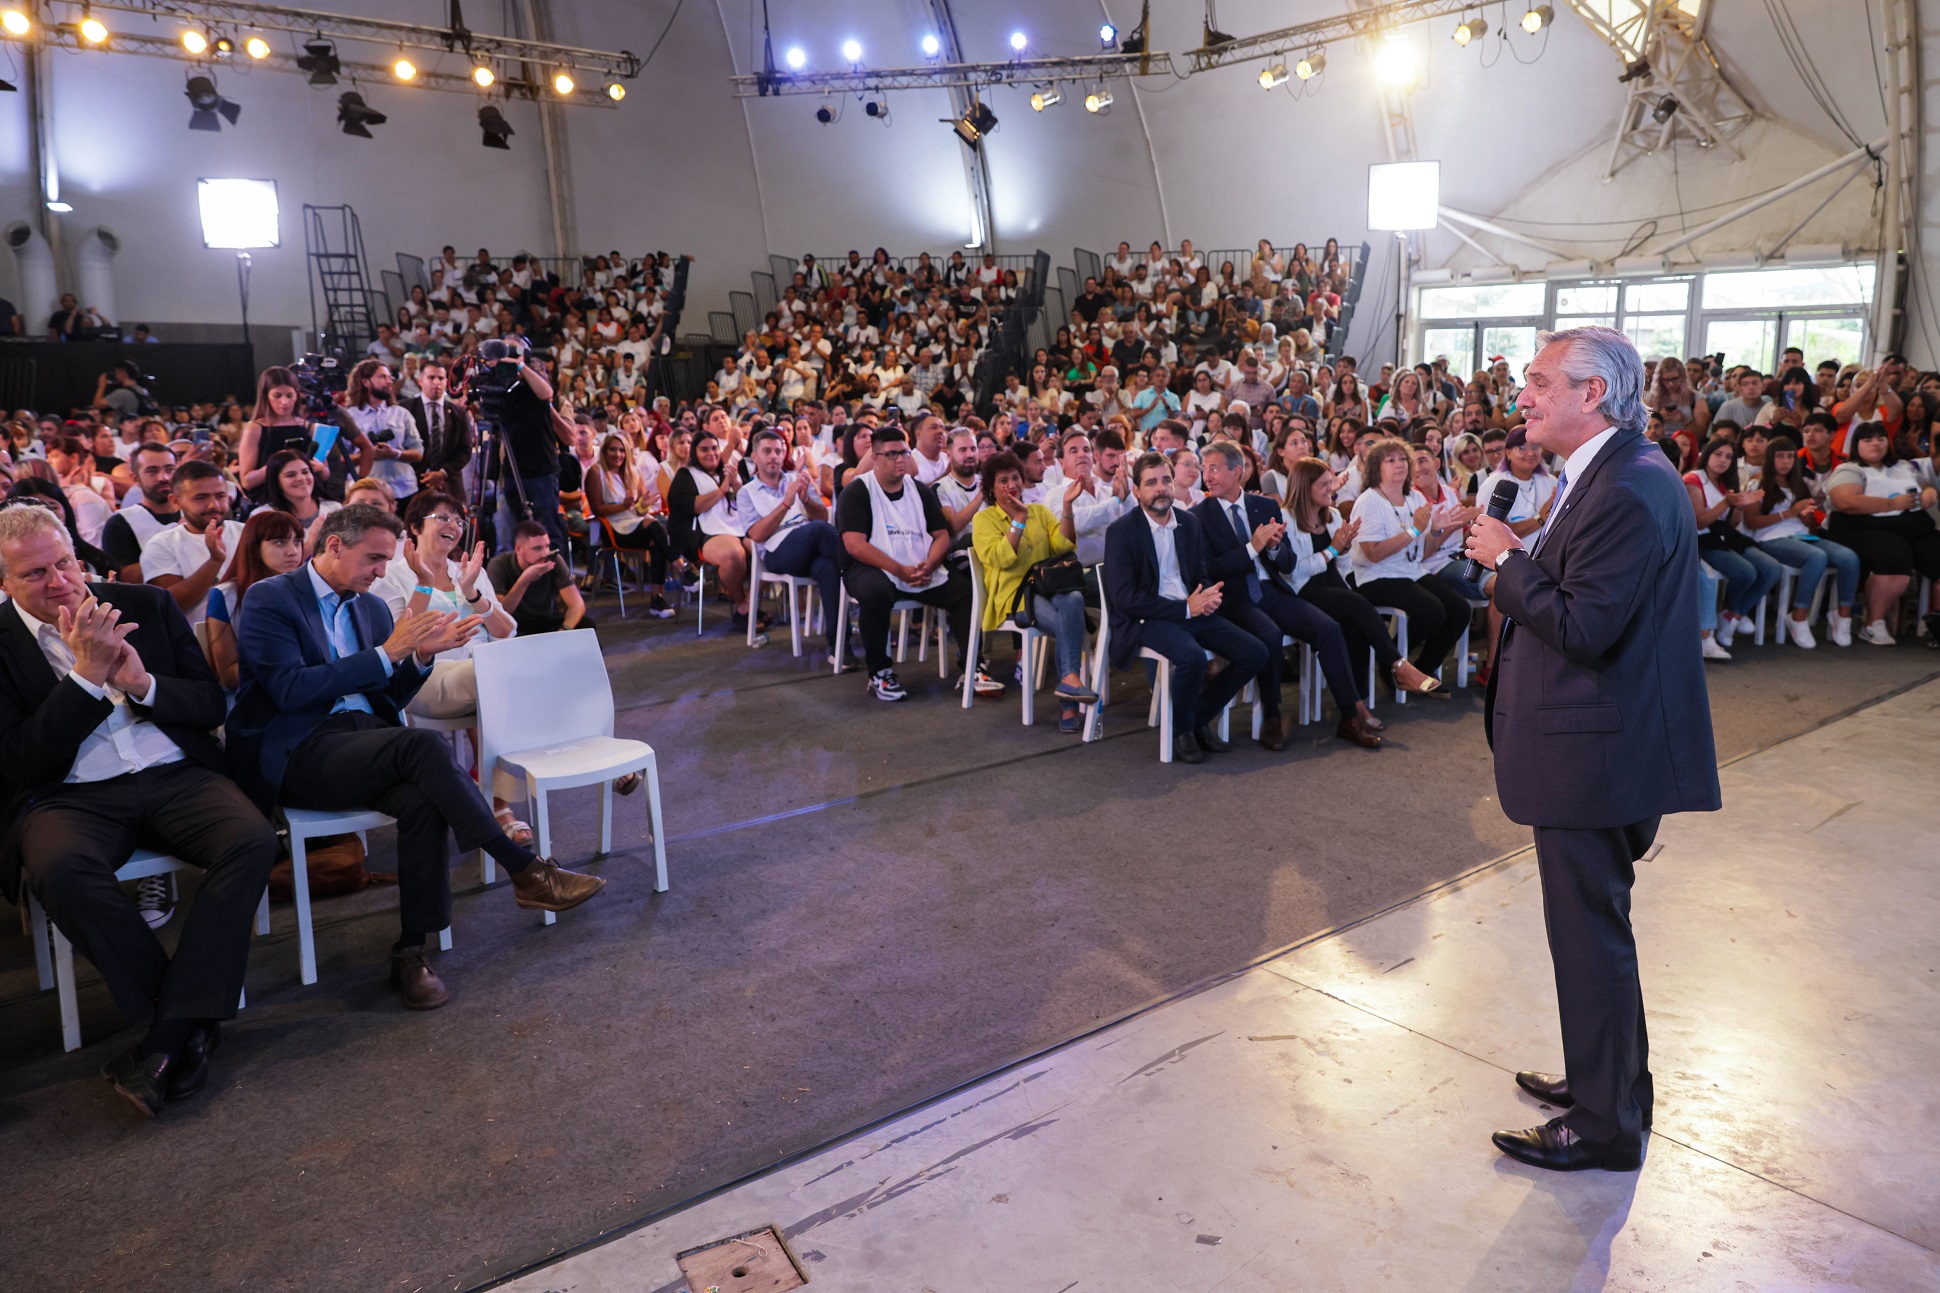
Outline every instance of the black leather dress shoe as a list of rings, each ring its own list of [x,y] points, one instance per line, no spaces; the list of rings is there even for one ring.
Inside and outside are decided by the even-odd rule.
[[[1213,753],[1230,753],[1234,748],[1231,742],[1220,737],[1212,726],[1204,725],[1195,729],[1193,733],[1194,739],[1203,750]]]
[[[1540,1101],[1558,1108],[1568,1109],[1573,1107],[1575,1103],[1565,1076],[1528,1071],[1517,1072],[1515,1079],[1518,1086],[1524,1091]],[[1647,1132],[1652,1126],[1652,1110],[1646,1107],[1643,1111],[1643,1127]]]
[[[165,1099],[172,1103],[194,1096],[206,1083],[209,1059],[220,1049],[220,1025],[212,1021],[195,1030],[169,1070],[165,1083]]]
[[[165,1052],[142,1057],[136,1048],[132,1048],[103,1067],[102,1075],[144,1118],[153,1118],[164,1103],[166,1086],[174,1061]]]
[[[1631,1148],[1590,1144],[1564,1125],[1560,1116],[1540,1127],[1517,1131],[1498,1131],[1492,1135],[1492,1141],[1499,1150],[1525,1164],[1553,1171],[1600,1169],[1610,1171],[1633,1171],[1641,1168],[1643,1156],[1641,1145]]]
[[[1192,764],[1202,764],[1205,760],[1205,755],[1191,732],[1179,732],[1174,736],[1174,761]]]
[[[1259,743],[1267,751],[1276,752],[1284,750],[1286,744],[1282,719],[1278,714],[1263,717]]]

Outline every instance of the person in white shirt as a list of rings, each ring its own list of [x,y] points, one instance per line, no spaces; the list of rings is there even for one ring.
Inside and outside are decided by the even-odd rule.
[[[204,461],[190,460],[175,469],[171,490],[182,519],[159,530],[141,546],[142,581],[168,591],[193,626],[206,618],[209,590],[229,576],[243,527],[239,521],[227,520],[229,499],[226,482],[219,469]]]
[[[934,413],[921,411],[910,413],[907,423],[911,437],[911,446],[916,478],[924,484],[933,484],[949,473],[952,465],[946,445],[947,429],[942,418]]]
[[[946,437],[947,472],[934,482],[934,489],[952,535],[953,547],[968,543],[968,527],[983,504],[979,471],[978,439],[976,433],[967,427],[956,427]]]
[[[1484,476],[1475,495],[1477,505],[1485,507],[1492,501],[1497,483],[1505,479],[1514,481],[1518,490],[1515,502],[1505,520],[1512,532],[1525,539],[1539,532],[1546,522],[1555,498],[1557,479],[1541,468],[1542,453],[1539,448],[1526,442],[1522,428],[1509,434],[1501,468]],[[1499,642],[1504,620],[1502,613],[1492,602],[1489,608],[1489,650],[1484,653],[1485,659],[1493,659],[1494,644]]]
[[[1057,516],[1066,536],[1074,542],[1079,563],[1089,568],[1103,561],[1106,529],[1134,506],[1127,473],[1124,467],[1125,447],[1122,436],[1114,429],[1100,429],[1095,440],[1077,428],[1065,432],[1059,440],[1058,461],[1060,472],[1056,490],[1044,500]],[[1110,459],[1109,471],[1102,468],[1105,457]]]
[[[1407,614],[1410,641],[1418,645],[1412,661],[1423,674],[1435,675],[1468,626],[1470,609],[1465,595],[1440,575],[1427,573],[1423,565],[1424,551],[1436,551],[1447,534],[1434,517],[1434,506],[1411,485],[1413,466],[1409,446],[1399,439],[1383,439],[1370,447],[1362,461],[1369,484],[1354,503],[1352,517],[1360,526],[1352,551],[1358,590],[1377,606],[1399,609]],[[1419,693],[1447,698],[1447,688]]]
[[[751,543],[760,547],[762,567],[765,572],[813,579],[822,601],[828,653],[832,662],[837,624],[834,610],[840,603],[841,539],[831,523],[815,475],[806,467],[789,471],[789,443],[779,431],[766,427],[754,434],[749,455],[755,472],[736,497],[735,518]]]

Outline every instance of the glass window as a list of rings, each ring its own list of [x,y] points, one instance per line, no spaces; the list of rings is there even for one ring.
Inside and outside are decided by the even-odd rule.
[[[1471,326],[1423,329],[1423,356],[1431,362],[1439,356],[1447,356],[1449,363],[1449,372],[1465,383],[1475,371],[1474,330]]]
[[[1871,263],[1841,266],[1705,274],[1702,305],[1706,309],[1763,309],[1868,304],[1872,298],[1876,268]]]
[[[1805,352],[1807,369],[1814,369],[1823,360],[1832,359],[1843,365],[1860,361],[1865,324],[1861,318],[1842,318],[1791,318],[1786,321],[1785,345],[1798,347]]]
[[[1423,288],[1420,293],[1420,317],[1432,319],[1531,317],[1543,315],[1546,302],[1546,286],[1539,282]]]
[[[1520,374],[1525,366],[1534,356],[1537,329],[1531,326],[1484,327],[1482,334],[1484,358],[1491,363],[1497,354],[1507,359],[1511,374]]]
[[[1769,371],[1777,356],[1777,320],[1773,318],[1735,320],[1713,320],[1706,325],[1706,353],[1723,353],[1724,366],[1750,365],[1760,372]]]
[[[1556,312],[1559,316],[1587,314],[1610,315],[1616,311],[1618,290],[1615,284],[1579,283],[1558,287]]]
[[[1670,315],[1633,315],[1626,319],[1623,330],[1645,360],[1685,356],[1686,318],[1681,314]]]
[[[1688,308],[1690,285],[1689,280],[1670,281],[1627,284],[1625,291],[1625,311],[1629,313],[1684,311]]]

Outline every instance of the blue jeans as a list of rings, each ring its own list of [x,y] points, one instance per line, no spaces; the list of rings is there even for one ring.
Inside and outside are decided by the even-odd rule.
[[[810,520],[795,526],[773,551],[764,552],[762,560],[764,571],[791,576],[813,578],[822,600],[825,629],[832,648],[838,626],[836,617],[841,591],[839,563],[843,545],[833,524]]]
[[[1699,567],[1699,626],[1702,633],[1714,631],[1717,625],[1718,598],[1717,587],[1722,578],[1712,569],[1702,563]]]
[[[1784,565],[1800,572],[1794,586],[1793,609],[1807,610],[1829,564],[1836,571],[1837,606],[1851,607],[1855,599],[1860,575],[1860,562],[1857,554],[1845,546],[1825,540],[1810,541],[1795,537],[1768,541],[1761,545],[1763,550]]]
[[[1777,584],[1784,567],[1773,557],[1755,547],[1741,554],[1723,548],[1702,553],[1702,560],[1713,567],[1727,581],[1727,607],[1735,614],[1748,617]]]
[[[1058,681],[1069,675],[1079,675],[1082,670],[1087,625],[1083,590],[1070,590],[1056,595],[1050,599],[1033,595],[1033,615],[1036,626],[1054,635]]]
[[[499,552],[511,548],[515,524],[527,519],[536,520],[546,528],[552,539],[554,551],[564,557],[567,552],[567,536],[559,500],[558,475],[554,473],[540,476],[521,476],[517,487],[501,479],[499,483],[495,525],[495,538]],[[526,506],[522,509],[518,505],[521,485]]]

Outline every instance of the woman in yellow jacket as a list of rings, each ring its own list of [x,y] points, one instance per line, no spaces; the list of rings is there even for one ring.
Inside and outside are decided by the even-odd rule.
[[[982,467],[982,494],[985,505],[972,521],[973,551],[982,568],[987,598],[981,628],[988,633],[1013,613],[1030,569],[1041,561],[1075,551],[1074,539],[1065,533],[1051,510],[1040,504],[1024,502],[1023,468],[1016,455],[1006,450],[992,456]],[[1073,733],[1080,731],[1079,704],[1096,702],[1097,694],[1080,681],[1086,627],[1085,608],[1082,591],[1072,590],[1047,598],[1035,594],[1031,611],[1034,624],[1055,636],[1059,681],[1054,691],[1061,704],[1060,732]]]

